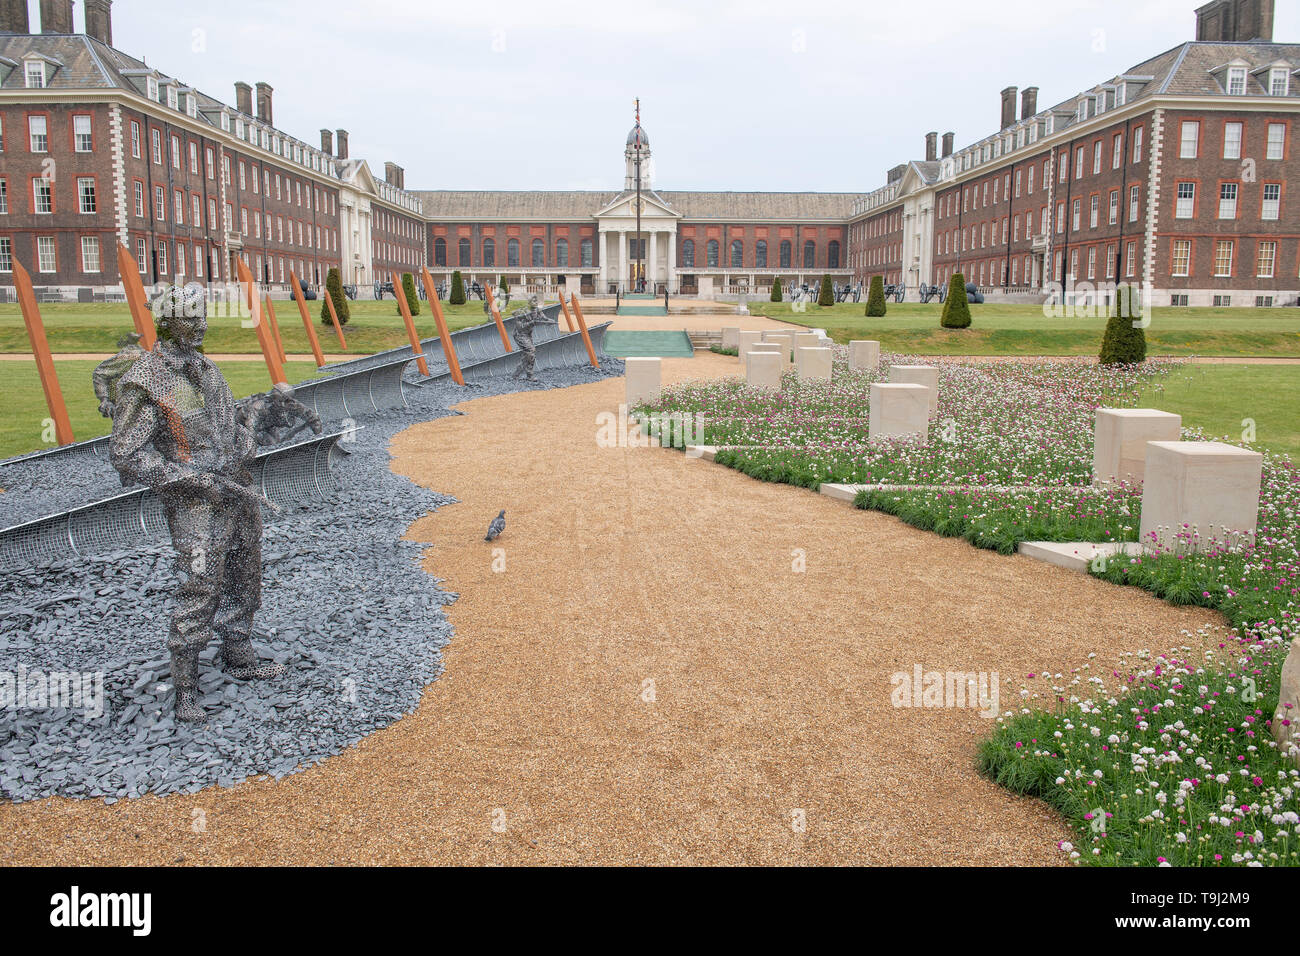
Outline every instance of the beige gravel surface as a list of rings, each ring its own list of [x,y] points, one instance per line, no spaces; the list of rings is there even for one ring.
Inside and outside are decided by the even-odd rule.
[[[767,484],[669,450],[596,447],[596,415],[623,400],[622,379],[573,388],[470,400],[456,416],[414,426],[393,440],[394,469],[461,501],[415,522],[409,536],[429,543],[424,566],[462,596],[448,611],[456,629],[441,678],[427,688],[418,711],[325,764],[281,781],[253,780],[230,790],[102,804],[58,799],[0,808],[0,863],[215,863],[1054,864],[1067,828],[1044,804],[1011,795],[974,772],[977,745],[991,727],[975,710],[897,710],[890,705],[891,673],[925,669],[999,672],[1005,710],[1027,673],[1080,667],[1091,650],[1108,662],[1124,650],[1179,644],[1178,631],[1217,620],[1205,610],[1170,607],[1147,595],[1020,557],[1002,557],[797,488]],[[735,374],[736,360],[708,354],[663,362],[666,380]],[[501,506],[508,510],[499,571],[483,531]],[[792,571],[792,550],[806,552],[806,572]],[[195,808],[203,810],[207,828],[194,833]]]

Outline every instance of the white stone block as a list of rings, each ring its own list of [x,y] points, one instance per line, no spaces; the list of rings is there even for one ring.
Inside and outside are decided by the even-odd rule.
[[[888,382],[896,384],[918,384],[929,388],[929,412],[931,416],[937,411],[938,401],[938,384],[939,368],[932,366],[912,366],[892,365],[889,367]]]
[[[833,360],[833,350],[829,348],[810,348],[804,347],[796,350],[796,366],[798,380],[815,379],[831,380],[832,376]]]
[[[787,332],[765,332],[764,342],[779,344],[783,347],[783,353],[788,367],[793,361],[794,339],[794,334]]]
[[[849,344],[849,368],[855,370],[877,370],[880,360],[880,342],[873,340],[851,340]]]
[[[869,439],[910,435],[928,435],[930,390],[926,386],[914,383],[871,383],[869,396]]]
[[[1154,441],[1147,443],[1139,540],[1143,545],[1182,550],[1209,550],[1213,544],[1232,546],[1253,541],[1257,523],[1262,471],[1262,454],[1220,442]],[[1199,538],[1175,538],[1181,532],[1190,535],[1194,529]]]
[[[822,337],[814,333],[809,332],[807,333],[796,333],[794,336],[794,346],[796,349],[806,347],[813,348],[818,347],[822,347],[823,343]]]
[[[752,387],[771,388],[779,389],[781,385],[781,377],[784,366],[780,353],[774,352],[750,352],[748,361],[746,376],[747,384]]]
[[[746,353],[752,345],[762,340],[762,333],[758,331],[739,331],[737,334],[737,343],[738,355],[743,366]]]
[[[723,327],[721,330],[721,347],[726,348],[734,348],[738,347],[739,341],[738,337],[740,330],[738,327]]]
[[[1095,421],[1093,479],[1098,483],[1116,480],[1141,481],[1143,478],[1148,441],[1179,441],[1181,437],[1181,416],[1153,409],[1097,408]]]
[[[629,409],[640,404],[654,402],[661,396],[661,359],[656,357],[627,357],[625,363],[626,403]]]

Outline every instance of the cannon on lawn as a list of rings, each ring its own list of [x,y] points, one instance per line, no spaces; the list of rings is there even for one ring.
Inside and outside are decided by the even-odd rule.
[[[940,303],[944,303],[946,296],[946,285],[942,284],[927,285],[921,282],[918,291],[921,303],[928,303],[931,299],[936,297]]]
[[[884,294],[887,299],[892,296],[897,304],[904,301],[906,289],[905,283],[898,283],[896,284],[887,284],[884,288]]]
[[[393,295],[396,299],[393,286],[392,281],[376,281],[374,284],[374,299],[381,300],[385,294]]]
[[[341,287],[344,294],[349,300],[355,300],[357,295],[358,288],[356,284],[351,284],[349,285],[344,285]]]

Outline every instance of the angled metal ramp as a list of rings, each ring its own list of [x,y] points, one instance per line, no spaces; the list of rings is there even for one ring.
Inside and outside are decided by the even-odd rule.
[[[138,547],[167,537],[168,532],[161,499],[151,489],[139,488],[0,530],[0,569],[28,568],[46,559],[95,554]],[[339,485],[332,468],[337,457],[347,453],[338,447],[340,439],[355,433],[350,429],[330,433],[258,454],[253,467],[253,488],[275,504],[327,499]]]
[[[552,368],[588,365],[590,360],[580,331],[560,335],[545,342],[535,342],[536,369],[541,370]],[[462,373],[466,381],[477,381],[511,374],[522,364],[522,355],[518,351],[499,355],[470,365],[461,364]],[[604,344],[604,335],[611,323],[605,322],[588,329],[590,338],[598,359],[605,357]],[[449,371],[445,376],[450,377]]]

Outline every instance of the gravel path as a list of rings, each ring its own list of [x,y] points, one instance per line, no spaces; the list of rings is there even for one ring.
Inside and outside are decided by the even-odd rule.
[[[1125,650],[1180,643],[1179,630],[1216,621],[1214,616],[1021,557],[1001,557],[793,487],[759,483],[736,472],[665,450],[596,447],[596,415],[622,401],[623,381],[615,379],[568,389],[475,399],[458,406],[466,414],[411,426],[393,441],[394,469],[459,500],[415,522],[407,537],[428,544],[423,567],[461,597],[446,610],[456,633],[417,710],[316,767],[278,781],[252,780],[231,789],[117,802],[49,800],[0,808],[0,863],[587,863],[1044,864],[1058,862],[1066,827],[1042,803],[1013,796],[975,774],[972,761],[990,725],[973,710],[892,708],[890,675],[919,663],[928,670],[998,671],[1005,710],[1028,673],[1082,666],[1092,650],[1106,663]],[[705,354],[664,363],[666,380],[735,374],[736,360]],[[496,571],[483,530],[500,507],[507,508],[503,571]],[[807,572],[791,573],[794,548],[806,549]]]

